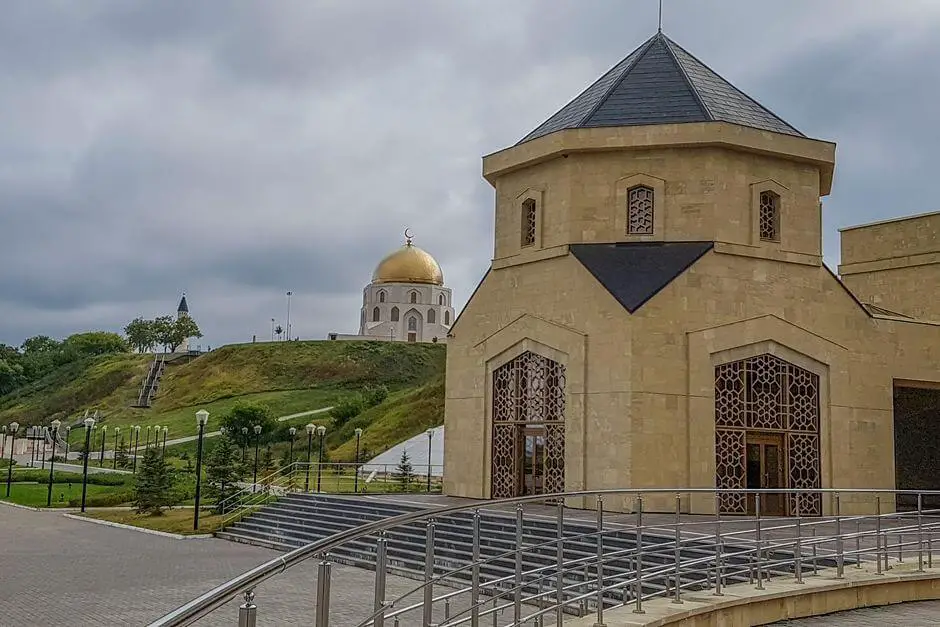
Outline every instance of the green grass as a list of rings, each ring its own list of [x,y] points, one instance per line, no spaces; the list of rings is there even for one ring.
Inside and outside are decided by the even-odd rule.
[[[186,535],[210,533],[216,530],[222,521],[222,517],[207,511],[200,511],[199,530],[193,531],[193,520],[194,514],[192,509],[166,509],[162,515],[156,516],[145,514],[139,514],[133,511],[123,510],[111,510],[88,512],[85,516],[96,519],[103,520],[155,530]]]
[[[47,492],[48,488],[47,484],[13,483],[11,487],[11,496],[7,499],[4,485],[0,490],[0,500],[5,500],[22,505],[33,507],[45,507],[47,502]],[[70,499],[81,499],[82,489],[81,481],[70,483],[53,483],[52,507],[68,507]],[[108,495],[126,490],[123,486],[104,486],[88,484],[86,500],[91,497]]]

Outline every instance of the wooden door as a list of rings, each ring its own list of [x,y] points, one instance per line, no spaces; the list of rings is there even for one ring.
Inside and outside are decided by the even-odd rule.
[[[782,434],[756,434],[748,433],[746,441],[746,488],[751,489],[786,489],[785,476],[785,458]],[[785,516],[787,512],[787,499],[785,493],[761,494],[761,514],[769,516]],[[752,515],[756,514],[756,500],[754,495],[748,495],[747,503],[748,513]]]

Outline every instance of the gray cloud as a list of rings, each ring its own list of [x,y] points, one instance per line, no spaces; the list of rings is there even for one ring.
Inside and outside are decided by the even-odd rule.
[[[17,343],[32,333],[62,335],[89,328],[119,329],[130,318],[171,312],[183,288],[210,344],[267,337],[271,318],[285,319],[285,290],[294,290],[292,325],[302,337],[323,337],[329,331],[355,331],[362,288],[379,258],[401,243],[401,229],[411,225],[419,243],[438,258],[461,306],[486,270],[492,251],[493,190],[480,178],[480,157],[518,140],[656,30],[656,3],[499,1],[448,3],[435,1],[185,1],[45,3],[11,0],[0,19],[0,111],[0,319],[0,342]],[[867,0],[770,2],[669,0],[666,4],[666,31],[678,42],[803,131],[839,143],[835,192],[826,202],[826,260],[837,264],[836,227],[928,209],[931,155],[938,138],[937,87],[931,79],[940,59],[940,5],[925,0],[891,4]]]

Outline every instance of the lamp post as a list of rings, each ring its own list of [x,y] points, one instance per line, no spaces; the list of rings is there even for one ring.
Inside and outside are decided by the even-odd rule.
[[[115,469],[116,471],[117,455],[116,455],[118,448],[118,444],[120,429],[120,427],[115,427],[114,434],[113,459],[113,469]]]
[[[150,443],[150,439],[152,428],[149,424],[146,428],[146,435],[145,450],[149,449]]]
[[[45,463],[46,447],[46,443],[48,435],[48,427],[42,427],[41,431],[42,441],[41,464],[41,468],[44,469]]]
[[[137,426],[134,426],[134,440],[133,461],[133,465],[132,474],[136,474],[137,453],[139,446],[139,435],[141,428],[138,424]]]
[[[194,511],[194,531],[198,530],[199,513],[201,490],[201,469],[203,449],[204,430],[208,420],[209,412],[203,409],[196,412],[196,416],[198,428],[196,474],[195,504]]]
[[[253,489],[254,493],[257,489],[257,476],[259,457],[259,450],[260,436],[262,429],[261,425],[255,425],[253,428],[255,436],[255,453],[254,466]]]
[[[105,445],[106,439],[107,426],[102,426],[101,431],[101,443],[100,448],[99,467],[103,467]]]
[[[289,454],[289,467],[293,462],[293,451],[295,438],[297,430],[295,427],[290,427],[289,430],[290,439]]]
[[[95,424],[95,419],[88,417],[83,422],[85,426],[85,441],[83,465],[82,495],[81,502],[81,513],[85,512],[87,488],[87,480],[89,453],[89,450],[91,442],[91,434]]]
[[[356,428],[354,433],[356,437],[356,449],[354,471],[354,493],[358,493],[358,477],[359,467],[360,445],[360,441],[363,430],[360,428]]]
[[[433,429],[428,429],[426,433],[427,433],[428,437],[428,453],[427,476],[427,492],[430,493],[431,491],[431,474],[432,468],[431,459],[432,447]]]
[[[71,426],[66,426],[65,430],[66,432],[66,444],[65,461],[68,462],[68,460],[70,449],[70,436],[72,428]]]
[[[286,291],[287,301],[287,315],[286,322],[287,340],[290,341],[291,335],[290,309],[292,291]]]
[[[52,455],[50,459],[50,469],[47,496],[47,507],[51,507],[54,473],[54,464],[56,440],[58,435],[58,431],[62,421],[57,420],[51,421],[52,449]]]
[[[241,428],[242,440],[243,458],[242,462],[244,465],[247,461],[247,448],[249,440],[249,435],[248,437],[249,430],[246,426]]]
[[[319,437],[318,467],[317,472],[317,492],[321,492],[321,474],[323,458],[323,438],[326,432],[325,426],[321,425],[317,427],[317,433]]]
[[[305,492],[309,492],[310,470],[312,446],[312,436],[316,429],[316,425],[309,423],[306,426],[306,431],[308,436],[307,451],[306,469],[305,488]]]
[[[165,451],[168,431],[168,427],[163,425],[162,429],[163,437],[162,446],[161,457],[165,457]]]
[[[275,319],[271,317],[271,340],[273,343],[275,332],[274,334],[275,324]]]
[[[9,498],[11,491],[12,471],[14,462],[13,458],[15,447],[15,441],[17,432],[19,425],[17,422],[12,422],[9,426],[9,430],[11,437],[11,448],[10,453],[6,491],[6,497]]]
[[[5,452],[5,447],[7,430],[7,426],[3,425],[0,429],[0,445],[0,458],[2,458]]]

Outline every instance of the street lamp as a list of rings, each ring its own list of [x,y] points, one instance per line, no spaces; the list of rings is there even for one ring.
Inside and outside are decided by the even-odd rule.
[[[152,428],[149,424],[146,428],[146,435],[145,450],[149,449],[150,443],[150,439]]]
[[[199,510],[200,506],[201,484],[201,469],[203,449],[204,430],[208,420],[209,412],[203,409],[196,412],[196,417],[198,428],[197,460],[196,465],[196,485],[195,496],[194,519],[194,531],[198,531]]]
[[[356,428],[354,433],[356,437],[356,450],[355,459],[354,474],[355,472],[354,481],[354,493],[358,493],[359,455],[360,457],[360,441],[363,430],[360,428]]]
[[[243,458],[242,462],[244,465],[247,461],[247,447],[249,440],[248,436],[249,430],[246,426],[241,428],[242,440]]]
[[[114,434],[113,459],[113,469],[115,469],[116,471],[117,455],[116,455],[118,448],[118,442],[120,430],[120,427],[115,427]]]
[[[66,464],[68,461],[69,454],[70,448],[70,435],[72,428],[71,426],[66,426],[65,430],[66,432],[66,447],[65,458]]]
[[[51,421],[52,449],[52,456],[50,460],[50,468],[47,498],[47,507],[51,507],[54,473],[54,464],[56,440],[58,435],[58,431],[62,421],[57,420]]]
[[[311,463],[312,441],[312,436],[317,427],[312,423],[306,424],[306,431],[308,435],[306,469],[305,488],[305,492],[309,492],[310,469]]]
[[[45,461],[46,449],[46,445],[48,434],[48,427],[42,427],[41,431],[42,441],[41,464],[41,468],[44,469]]]
[[[293,451],[295,438],[297,430],[295,427],[290,427],[289,430],[290,439],[289,456],[289,462],[288,466],[291,466],[293,462]]]
[[[19,426],[18,422],[12,422],[9,426],[10,434],[12,438],[8,470],[7,484],[6,489],[6,497],[10,498],[11,489],[12,471],[14,462],[13,457],[15,446],[15,442],[16,436]]]
[[[262,429],[261,425],[255,425],[253,428],[255,435],[255,450],[254,469],[253,488],[253,492],[255,492],[257,488],[257,476],[259,456],[259,450],[260,436]]]
[[[323,458],[323,438],[326,432],[326,427],[322,425],[317,427],[317,433],[319,437],[318,469],[317,470],[317,492],[321,492],[321,474]]]
[[[161,457],[165,457],[166,440],[167,440],[168,429],[167,425],[162,427],[163,436],[162,449],[161,453]]]
[[[434,430],[429,428],[426,433],[428,437],[428,453],[427,476],[427,492],[430,493],[431,491],[431,474],[432,468],[431,461],[432,445],[432,441]]]
[[[292,291],[286,291],[287,301],[287,315],[286,324],[287,338],[290,342],[291,334],[290,311]]]
[[[0,458],[2,458],[5,452],[6,435],[7,431],[7,426],[3,425],[0,429],[0,433],[3,433],[0,436]]]
[[[95,425],[95,419],[89,417],[84,420],[83,423],[85,427],[85,440],[83,466],[82,497],[81,500],[81,513],[85,512],[87,488],[87,477],[88,469],[89,451],[91,440],[91,432]]]
[[[141,428],[139,425],[133,427],[134,431],[134,440],[133,461],[133,465],[132,474],[136,474],[137,453],[139,448],[139,435]]]
[[[107,426],[102,426],[101,431],[101,443],[100,448],[99,467],[103,467],[105,445],[106,439]]]

